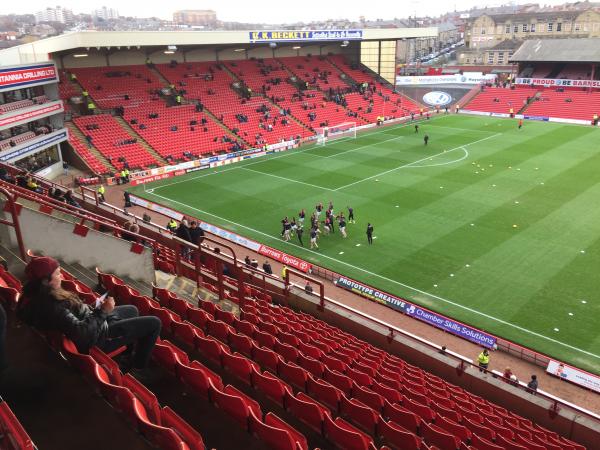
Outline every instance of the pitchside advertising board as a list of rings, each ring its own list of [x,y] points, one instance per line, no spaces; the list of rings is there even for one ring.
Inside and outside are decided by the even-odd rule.
[[[338,287],[354,292],[368,299],[390,307],[412,317],[432,325],[445,331],[463,338],[490,349],[496,348],[496,337],[471,327],[410,303],[405,300],[362,284],[345,277],[339,277],[335,282]]]
[[[485,83],[493,83],[498,76],[494,74],[484,74],[481,72],[466,72],[462,74],[431,76],[396,76],[396,86],[425,85],[455,84],[474,85]]]
[[[50,83],[58,82],[58,72],[54,63],[44,63],[16,66],[10,66],[0,67],[0,92],[35,86]]]
[[[516,78],[516,84],[521,85],[543,86],[556,87],[577,87],[600,88],[600,80],[582,80],[560,79],[550,79],[528,78]]]
[[[600,393],[600,377],[554,360],[550,360],[546,369],[547,373],[551,374],[565,380],[594,391]]]

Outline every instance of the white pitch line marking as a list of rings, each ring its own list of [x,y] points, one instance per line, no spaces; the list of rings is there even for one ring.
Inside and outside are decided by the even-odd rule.
[[[389,173],[399,170],[403,168],[410,167],[423,161],[427,160],[430,156],[423,158],[380,173],[337,188],[333,191],[338,191],[355,185],[371,179],[376,178]],[[493,135],[461,146],[459,146],[454,148],[447,151],[450,152],[456,150],[463,149],[463,150],[467,147],[478,143],[483,142],[489,139],[502,135],[502,133],[497,133]],[[432,156],[435,157],[444,154],[444,152],[440,152]]]
[[[440,301],[470,312],[506,326],[551,342],[598,359],[600,359],[600,355],[592,353],[530,330],[526,329],[515,324],[498,318],[442,297],[419,289],[365,269],[306,248],[303,250],[322,258],[330,260],[372,276],[406,288],[418,293],[429,296]],[[196,211],[210,216],[244,229],[248,230],[272,240],[281,241],[276,237],[266,233],[224,218],[203,210],[193,207],[181,202],[153,193],[152,195],[183,206]],[[297,249],[298,247],[290,242],[283,242],[283,244],[289,245]],[[360,244],[355,245],[360,247]]]
[[[290,182],[292,182],[312,187],[328,191],[332,191],[332,189],[327,188],[309,183],[280,176],[252,169],[243,166],[238,169],[243,170],[249,171],[267,176],[284,180]]]

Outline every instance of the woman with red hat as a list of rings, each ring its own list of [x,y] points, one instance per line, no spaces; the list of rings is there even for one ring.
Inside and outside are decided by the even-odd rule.
[[[36,257],[26,266],[25,273],[28,279],[23,290],[23,297],[19,307],[19,316],[27,323],[39,329],[60,331],[73,341],[80,352],[87,353],[91,347],[96,346],[108,353],[124,345],[128,346],[127,355],[131,356],[131,365],[124,369],[142,369],[147,366],[154,345],[160,333],[161,321],[153,315],[140,317],[137,308],[131,305],[115,306],[114,298],[108,297],[95,308],[84,303],[73,293],[61,288],[62,277],[59,262],[51,257]]]

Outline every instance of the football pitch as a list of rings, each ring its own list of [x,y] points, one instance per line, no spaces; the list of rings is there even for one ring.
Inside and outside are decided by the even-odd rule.
[[[326,146],[308,146],[207,171],[201,171],[130,189],[136,194],[299,257],[595,373],[600,371],[600,128],[527,121],[519,131],[516,120],[441,115],[420,123],[419,134],[411,124],[380,128],[351,139],[332,140]],[[332,200],[335,213],[354,207],[356,223],[347,225],[348,238],[344,239],[339,232],[319,237],[319,250],[308,249],[310,216],[319,201],[326,206]],[[296,217],[303,207],[307,213],[303,249],[296,238],[284,243],[280,235],[282,217]],[[374,225],[374,245],[367,245],[366,229],[368,221]],[[422,140],[426,133],[430,138],[427,147]]]

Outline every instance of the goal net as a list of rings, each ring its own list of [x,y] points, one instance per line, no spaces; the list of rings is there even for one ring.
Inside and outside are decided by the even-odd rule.
[[[344,138],[356,138],[356,122],[347,122],[336,125],[324,127],[318,127],[315,129],[317,136],[317,143],[321,145],[325,145],[330,140]]]

